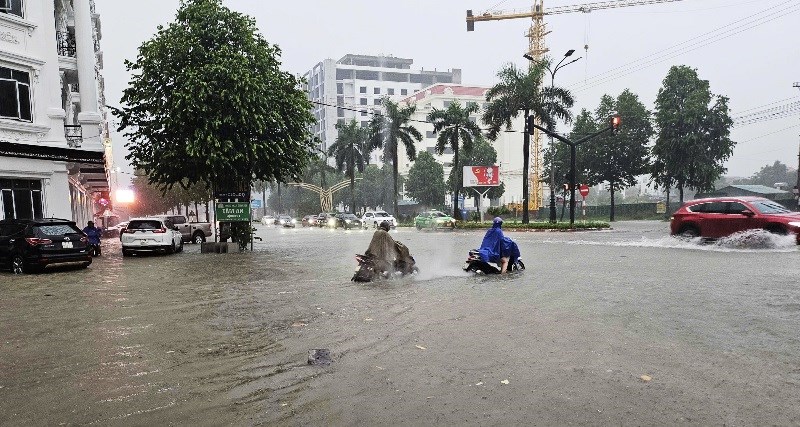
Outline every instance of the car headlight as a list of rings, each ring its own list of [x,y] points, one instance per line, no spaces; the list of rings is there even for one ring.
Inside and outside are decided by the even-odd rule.
[[[789,222],[788,225],[795,227],[796,227],[800,228],[800,221],[791,221],[793,222]]]
[[[298,221],[296,219],[292,219],[292,223],[296,223]]]

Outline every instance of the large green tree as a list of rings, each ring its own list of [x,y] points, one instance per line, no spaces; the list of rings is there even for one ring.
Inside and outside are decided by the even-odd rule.
[[[498,72],[497,76],[500,81],[486,93],[486,100],[490,103],[483,114],[483,121],[490,127],[487,135],[489,139],[494,141],[503,129],[512,130],[512,120],[522,113],[524,118],[533,115],[549,130],[554,130],[558,121],[571,122],[572,115],[569,109],[574,105],[574,99],[569,90],[559,87],[542,85],[549,61],[533,62],[530,67],[524,70],[518,68],[513,64],[508,64]],[[529,187],[530,135],[524,131],[523,141],[523,223],[529,223]]]
[[[463,163],[458,159],[461,146],[467,151],[471,150],[474,142],[483,136],[480,127],[471,120],[471,116],[479,111],[478,103],[470,103],[464,109],[458,101],[454,101],[444,110],[433,108],[432,112],[428,114],[427,120],[433,123],[434,130],[438,135],[435,150],[441,156],[448,147],[453,150],[454,155],[452,167],[459,172]],[[456,179],[452,184],[453,208],[453,218],[460,219],[460,214],[457,202],[461,186],[460,180]],[[458,173],[457,178],[462,177]]]
[[[422,205],[426,207],[439,208],[444,202],[447,187],[444,181],[444,168],[429,152],[423,151],[418,155],[414,164],[410,169],[406,185],[406,193]]]
[[[797,183],[797,170],[791,169],[785,164],[777,160],[773,164],[769,164],[762,167],[759,171],[749,178],[735,181],[736,184],[747,184],[762,185],[772,187],[777,183],[788,183],[791,188]]]
[[[594,118],[597,128],[607,125],[608,118],[617,113],[623,118],[623,125],[617,135],[607,133],[587,142],[581,151],[584,151],[587,165],[587,185],[593,185],[605,182],[610,193],[610,221],[615,221],[615,197],[616,193],[636,184],[637,177],[649,172],[648,143],[654,132],[651,122],[651,113],[640,101],[637,95],[626,89],[616,99],[608,95],[602,97]]]
[[[368,134],[365,128],[360,127],[356,120],[352,119],[349,123],[337,123],[336,127],[338,134],[336,141],[329,147],[328,154],[334,157],[336,168],[339,172],[344,172],[345,176],[350,179],[350,208],[351,212],[356,212],[355,188],[355,180],[356,172],[363,172],[371,148],[368,143]]]
[[[385,166],[381,168],[375,165],[369,165],[365,169],[362,175],[362,180],[358,181],[356,185],[357,189],[357,198],[361,199],[358,202],[365,208],[369,207],[376,208],[380,207],[384,208],[393,202],[393,175],[390,168]],[[399,176],[399,185],[403,185],[403,177]]]
[[[250,190],[252,180],[283,181],[297,178],[308,161],[313,144],[308,132],[313,120],[310,103],[297,78],[280,69],[280,48],[268,43],[258,31],[254,19],[224,7],[221,0],[182,0],[174,21],[166,26],[159,26],[156,35],[140,46],[136,60],[124,62],[132,78],[122,97],[122,108],[113,110],[120,121],[119,129],[129,138],[127,158],[133,166],[144,171],[152,182],[170,187],[183,182],[204,181],[216,190]]]
[[[653,162],[650,175],[653,182],[667,190],[676,186],[680,195],[680,203],[684,201],[684,189],[689,188],[698,191],[712,190],[715,181],[727,170],[722,165],[732,154],[735,142],[730,139],[730,130],[733,122],[729,115],[728,98],[711,93],[709,81],[699,79],[696,69],[685,66],[673,66],[669,71],[658,93],[655,104],[655,122],[657,130],[657,138],[652,150]]]
[[[409,122],[417,107],[411,105],[402,107],[388,98],[384,98],[382,104],[385,110],[385,115],[377,115],[370,121],[369,132],[370,148],[382,148],[384,153],[384,160],[392,163],[393,189],[393,214],[398,216],[398,205],[397,201],[399,185],[399,178],[398,163],[400,142],[404,145],[407,157],[410,161],[414,161],[416,157],[416,150],[415,143],[422,140],[422,134]]]

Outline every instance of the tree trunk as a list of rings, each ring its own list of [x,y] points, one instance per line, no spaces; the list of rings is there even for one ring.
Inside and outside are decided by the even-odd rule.
[[[263,211],[262,216],[266,216],[266,191],[266,183],[264,183],[264,185],[262,188],[262,209]]]
[[[610,222],[614,222],[615,220],[615,191],[613,183],[610,183]]]
[[[356,209],[355,208],[355,195],[354,190],[355,192],[354,185],[355,182],[354,177],[354,173],[352,173],[350,177],[350,182],[351,202],[350,206],[351,212],[351,213],[355,214]]]
[[[206,201],[205,204],[205,222],[210,222],[209,207],[209,201]]]
[[[195,208],[195,221],[200,222],[199,215],[200,211],[199,210],[199,205],[197,201],[194,202]]]
[[[679,201],[681,205],[683,204],[684,200],[684,187],[682,182],[680,183],[679,184]]]
[[[277,205],[278,214],[282,213],[282,209],[281,190],[281,184],[282,183],[278,182],[277,187],[278,207]]]
[[[529,130],[527,127],[529,112],[526,108],[524,112],[525,125],[523,139],[523,171],[522,175],[523,181],[523,215],[522,224],[529,224],[529,175],[530,149],[530,137]]]
[[[458,169],[459,161],[459,144],[457,138],[454,145],[453,143],[454,156],[454,160],[453,167],[455,170],[453,188],[453,219],[459,219],[464,220],[464,218],[461,218],[458,204],[459,194],[459,189],[463,176],[459,173]],[[458,136],[458,130],[456,127],[456,139]]]
[[[395,144],[392,148],[393,152],[393,159],[392,163],[393,171],[393,207],[394,211],[393,214],[399,221],[398,200],[398,177],[399,173],[398,162],[398,146],[395,140]]]

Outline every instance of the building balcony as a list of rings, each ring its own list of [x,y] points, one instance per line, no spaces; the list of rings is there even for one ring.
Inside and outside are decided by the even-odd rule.
[[[63,32],[57,31],[56,33],[58,54],[59,56],[75,58],[76,56],[76,45],[75,36],[67,32]]]

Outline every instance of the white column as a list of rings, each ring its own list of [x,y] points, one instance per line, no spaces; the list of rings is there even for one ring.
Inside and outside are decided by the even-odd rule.
[[[75,22],[76,52],[80,91],[81,111],[78,117],[78,121],[82,126],[84,142],[84,148],[102,150],[102,141],[98,125],[102,122],[102,117],[99,113],[98,106],[97,84],[95,76],[95,69],[96,61],[93,37],[91,9],[89,0],[74,0],[73,4],[74,8]]]

